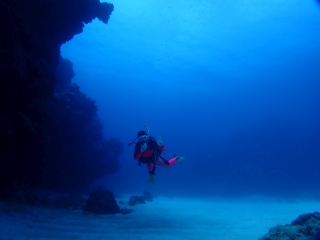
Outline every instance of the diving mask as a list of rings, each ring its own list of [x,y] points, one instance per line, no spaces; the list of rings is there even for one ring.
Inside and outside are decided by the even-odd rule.
[[[139,137],[139,141],[142,142],[147,142],[149,138],[149,136],[147,135],[143,135]]]

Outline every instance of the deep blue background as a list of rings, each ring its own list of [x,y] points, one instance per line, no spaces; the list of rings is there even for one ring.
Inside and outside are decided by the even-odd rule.
[[[73,61],[76,75],[73,81],[80,85],[81,90],[97,102],[99,115],[104,126],[104,137],[117,137],[126,144],[133,140],[139,130],[144,130],[144,123],[149,124],[151,134],[163,136],[167,150],[163,155],[168,158],[176,154],[187,157],[185,161],[179,162],[169,169],[158,168],[156,185],[149,185],[146,181],[148,174],[145,166],[138,167],[133,157],[133,146],[126,147],[121,159],[122,169],[117,175],[107,177],[95,185],[106,187],[116,192],[139,192],[146,189],[158,194],[175,195],[240,195],[247,194],[308,195],[319,196],[320,142],[320,41],[320,8],[314,0],[269,0],[245,1],[241,0],[195,1],[170,1],[140,0],[133,3],[123,0],[113,0],[115,9],[107,26],[97,20],[86,26],[83,32],[61,48],[62,56]]]

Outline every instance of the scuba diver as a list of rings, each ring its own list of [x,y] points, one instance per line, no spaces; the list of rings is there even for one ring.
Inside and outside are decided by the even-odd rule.
[[[169,160],[167,160],[160,155],[166,148],[164,145],[161,137],[154,137],[149,134],[149,130],[147,124],[145,124],[146,129],[147,127],[147,132],[143,131],[139,131],[136,138],[133,142],[129,143],[128,146],[134,143],[136,144],[134,152],[134,159],[139,161],[139,166],[142,164],[147,164],[150,175],[148,179],[148,183],[155,183],[155,175],[156,165],[165,167],[169,167],[178,161],[184,160],[186,158],[180,157],[175,155],[174,157]],[[162,160],[160,162],[159,158]],[[138,140],[138,142],[134,141]]]

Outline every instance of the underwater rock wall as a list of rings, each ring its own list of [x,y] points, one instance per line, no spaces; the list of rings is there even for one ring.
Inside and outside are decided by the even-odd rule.
[[[60,57],[59,62],[55,71],[56,80],[55,89],[59,90],[60,89],[65,87],[70,84],[72,79],[75,75],[74,71],[73,70],[73,64],[70,60]]]
[[[45,127],[43,132],[46,149],[45,154],[45,174],[42,179],[42,184],[47,188],[58,190],[81,190],[89,186],[93,181],[106,175],[115,173],[120,167],[118,157],[121,153],[123,149],[122,143],[115,139],[105,140],[102,135],[102,125],[96,114],[97,108],[94,101],[81,92],[79,88],[76,84],[71,84],[54,93],[48,101],[48,106],[47,115],[44,119]]]
[[[45,125],[48,121],[47,110],[47,101],[52,95],[56,83],[55,72],[60,56],[60,46],[67,41],[71,40],[74,35],[81,33],[85,23],[89,23],[96,17],[106,24],[113,9],[113,5],[108,3],[102,3],[98,0],[28,0],[0,0],[0,29],[1,33],[0,44],[0,157],[0,198],[10,192],[15,185],[20,182],[27,182],[32,185],[41,183],[44,173],[43,168],[49,169],[54,157],[46,158],[48,151],[46,144],[54,139],[48,140],[48,133],[44,133]],[[93,119],[95,108],[92,108],[90,117]],[[103,148],[109,148],[111,144],[107,142]],[[73,144],[60,139],[66,145]],[[61,170],[66,172],[72,168],[71,164],[67,170]],[[61,178],[66,175],[61,173]],[[63,118],[58,121],[63,122]]]

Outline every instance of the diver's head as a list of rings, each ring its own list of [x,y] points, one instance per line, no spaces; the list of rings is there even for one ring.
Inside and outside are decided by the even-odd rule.
[[[139,131],[138,134],[138,138],[140,142],[146,142],[150,139],[149,138],[148,134],[144,131]]]

